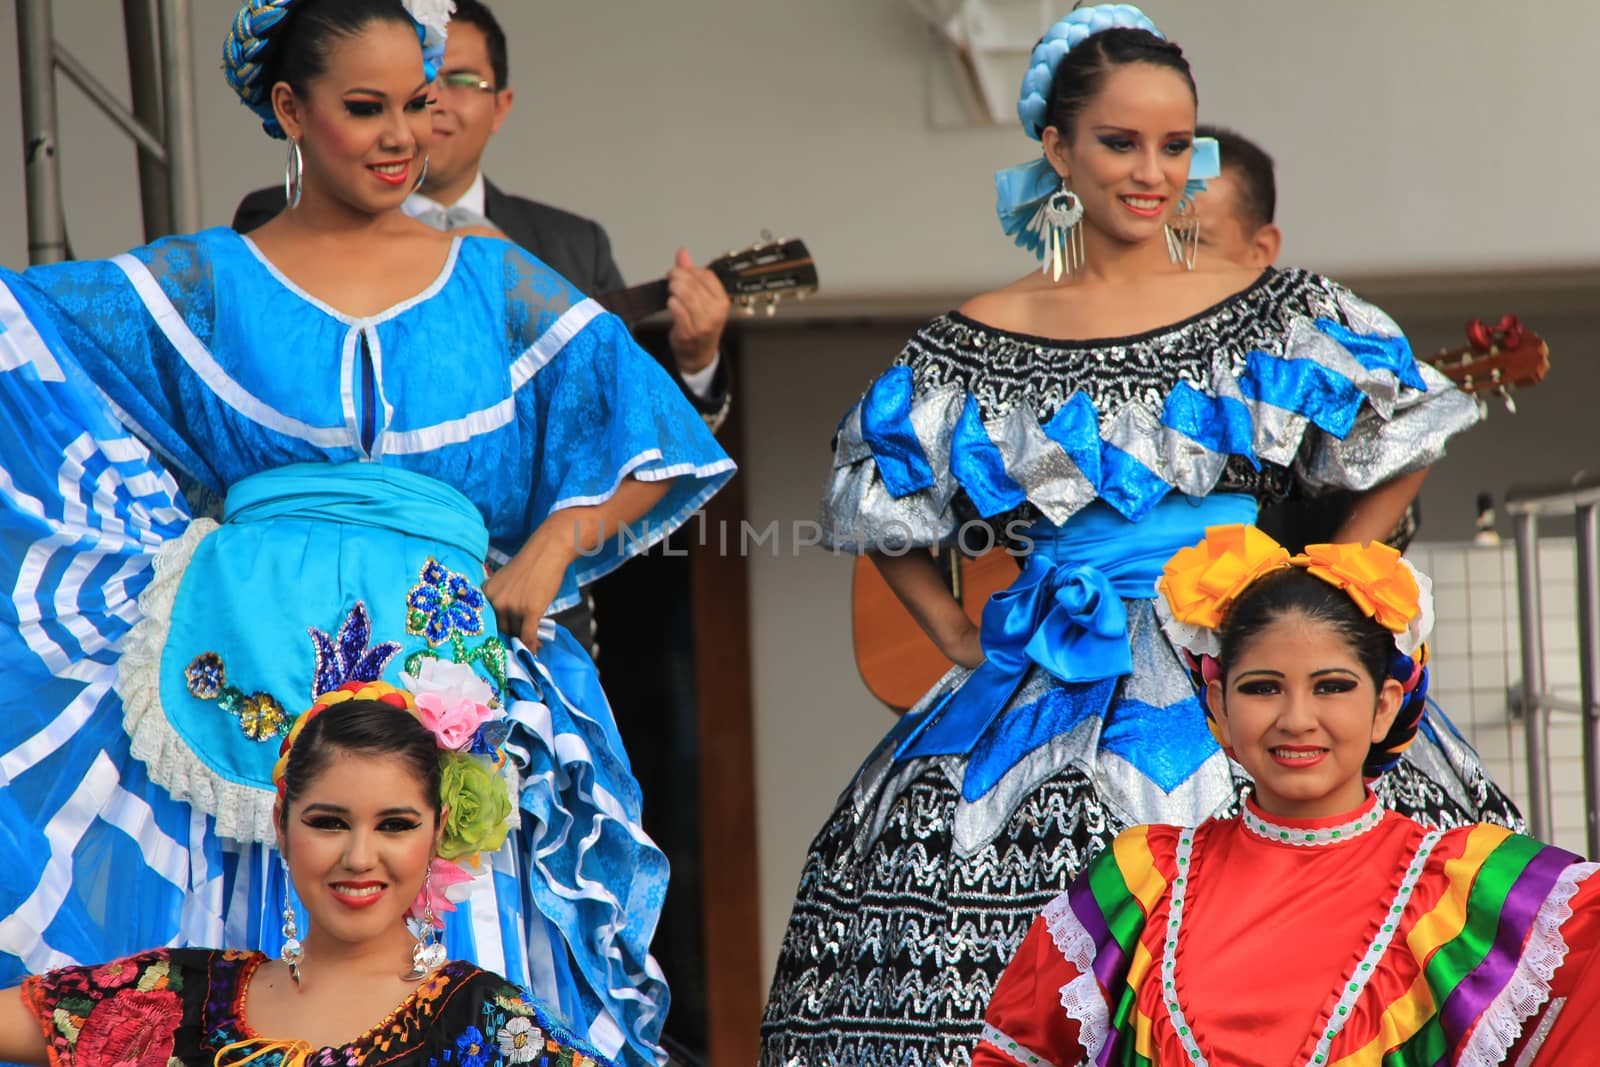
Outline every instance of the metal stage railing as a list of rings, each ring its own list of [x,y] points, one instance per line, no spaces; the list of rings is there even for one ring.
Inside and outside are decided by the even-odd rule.
[[[200,228],[197,118],[193,90],[194,69],[189,0],[122,0],[133,108],[129,110],[94,74],[55,39],[50,0],[15,0],[21,86],[29,254],[30,264],[56,262],[69,257],[61,190],[55,73],[58,69],[138,145],[142,217],[146,241],[173,232],[192,232]]]
[[[1515,520],[1522,672],[1522,708],[1525,714],[1529,823],[1534,836],[1547,841],[1553,830],[1550,772],[1550,713],[1554,710],[1575,710],[1581,715],[1586,851],[1590,857],[1600,856],[1600,476],[1583,476],[1560,488],[1515,490],[1508,494],[1507,511]],[[1580,696],[1576,703],[1547,691],[1546,683],[1539,562],[1539,520],[1570,517],[1575,520],[1576,570],[1575,588],[1579,639]]]

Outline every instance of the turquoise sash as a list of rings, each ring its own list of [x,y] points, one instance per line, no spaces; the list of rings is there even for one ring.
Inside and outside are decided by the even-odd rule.
[[[492,609],[480,591],[489,536],[475,506],[454,488],[417,473],[369,463],[289,465],[240,480],[228,492],[222,526],[199,542],[180,584],[161,661],[160,698],[166,718],[193,754],[216,776],[241,785],[267,790],[282,734],[248,718],[264,701],[241,713],[240,699],[192,685],[204,652],[221,662],[222,681],[239,695],[271,697],[289,718],[308,708],[315,689],[357,672],[374,673],[395,684],[408,654],[432,648],[446,654],[458,639],[469,650],[497,632]]]

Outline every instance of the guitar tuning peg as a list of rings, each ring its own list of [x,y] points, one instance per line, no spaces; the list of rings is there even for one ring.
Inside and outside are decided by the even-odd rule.
[[[1503,387],[1496,390],[1496,392],[1503,402],[1508,413],[1513,414],[1517,414],[1517,406],[1511,394],[1506,388]]]
[[[768,318],[773,317],[776,312],[778,300],[776,294],[773,294],[768,297],[765,307],[765,313]]]

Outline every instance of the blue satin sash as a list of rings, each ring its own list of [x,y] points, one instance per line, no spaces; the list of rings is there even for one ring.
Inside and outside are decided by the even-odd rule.
[[[1030,528],[1024,537],[1032,546],[1020,574],[1008,589],[994,595],[984,609],[980,637],[987,658],[960,686],[928,710],[902,719],[896,760],[945,755],[971,756],[980,739],[994,737],[993,726],[1035,665],[1071,687],[1090,687],[1104,694],[1099,711],[1109,705],[1117,680],[1132,670],[1125,599],[1150,599],[1165,562],[1180,548],[1195,542],[1209,526],[1253,522],[1258,508],[1253,496],[1218,493],[1202,499],[1169,494],[1136,524],[1101,502],[1092,503],[1059,528],[1043,521]],[[969,783],[980,796],[1005,769],[985,760],[984,781]]]

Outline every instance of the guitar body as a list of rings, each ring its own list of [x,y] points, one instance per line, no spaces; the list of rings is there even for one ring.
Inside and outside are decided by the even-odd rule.
[[[852,626],[857,667],[864,683],[876,698],[895,711],[902,713],[917,702],[953,665],[916,622],[886,582],[871,559],[864,556],[856,559],[852,593]],[[1002,548],[996,548],[972,560],[950,553],[940,559],[941,569],[955,569],[952,584],[969,618],[976,624],[980,622],[983,608],[992,594],[1008,587],[1018,574],[1017,560]]]

